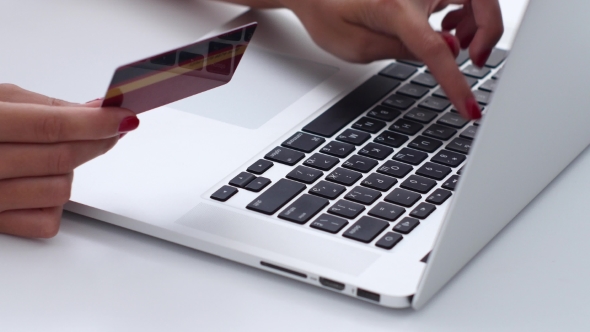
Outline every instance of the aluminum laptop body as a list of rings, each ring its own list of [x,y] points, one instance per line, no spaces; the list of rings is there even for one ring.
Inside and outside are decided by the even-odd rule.
[[[586,94],[585,78],[590,76],[590,43],[585,38],[585,13],[590,12],[590,3],[580,0],[565,2],[537,0],[530,4],[491,105],[488,109],[453,196],[391,250],[384,249],[325,232],[246,209],[260,194],[242,190],[226,202],[213,201],[210,196],[274,148],[288,139],[366,80],[380,72],[390,61],[364,65],[353,65],[338,60],[315,47],[294,16],[285,12],[250,12],[227,25],[238,26],[255,20],[259,23],[258,31],[232,82],[225,87],[142,114],[140,129],[124,138],[110,154],[84,166],[77,172],[72,200],[67,206],[68,210],[317,286],[392,308],[421,307],[589,144],[590,134],[586,127],[590,114],[581,110]],[[293,168],[276,163],[263,175],[276,183]],[[545,17],[552,17],[559,25],[548,25]]]

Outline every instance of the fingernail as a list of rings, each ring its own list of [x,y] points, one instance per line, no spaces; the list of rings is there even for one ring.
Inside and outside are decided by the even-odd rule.
[[[491,50],[487,51],[486,51],[480,54],[479,59],[478,57],[476,65],[481,68],[484,66],[492,52]]]
[[[481,110],[479,105],[475,99],[475,98],[472,97],[468,99],[467,98],[466,105],[467,112],[471,119],[472,119],[476,120],[481,118],[482,116]]]
[[[97,101],[102,100],[102,98],[98,98],[87,102],[85,103],[87,104]]]
[[[129,117],[124,118],[120,124],[119,129],[119,133],[124,133],[129,132],[136,129],[139,125],[139,120],[137,117],[133,116],[129,116]]]
[[[454,37],[452,35],[443,33],[442,36],[445,41],[454,55],[457,57],[460,51],[459,46],[457,44]]]

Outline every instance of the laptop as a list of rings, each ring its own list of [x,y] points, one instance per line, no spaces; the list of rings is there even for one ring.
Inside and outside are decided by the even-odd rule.
[[[482,121],[465,121],[455,111],[426,68],[417,62],[383,61],[367,65],[350,64],[337,60],[314,45],[293,15],[285,11],[248,12],[225,25],[219,31],[257,21],[259,27],[230,84],[141,114],[141,128],[125,137],[112,152],[78,169],[68,210],[368,302],[391,308],[422,307],[590,143],[590,113],[582,111],[587,91],[584,78],[590,76],[590,66],[586,66],[590,45],[584,37],[590,4],[585,1],[562,2],[539,0],[530,3],[509,56],[507,50],[495,49],[484,69],[474,67],[463,53],[456,59],[485,111]],[[560,25],[547,25],[549,15]]]

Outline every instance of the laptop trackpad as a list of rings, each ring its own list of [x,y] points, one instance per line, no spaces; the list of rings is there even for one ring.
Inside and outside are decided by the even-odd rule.
[[[179,219],[177,223],[208,233],[265,250],[319,266],[332,269],[347,274],[358,276],[381,256],[380,255],[361,248],[356,248],[321,236],[295,230],[283,226],[272,221],[267,221],[206,204],[201,203],[184,216]]]
[[[251,45],[240,62],[240,66],[231,82],[224,86],[166,105],[170,107],[182,111],[250,129],[257,129],[328,78],[338,71],[338,68],[319,63],[270,52]]]

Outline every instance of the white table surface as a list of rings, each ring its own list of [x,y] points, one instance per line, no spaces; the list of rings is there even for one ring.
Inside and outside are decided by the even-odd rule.
[[[297,282],[74,214],[65,213],[60,234],[51,240],[28,240],[0,235],[0,331],[420,331],[590,331],[590,306],[585,302],[590,296],[590,269],[587,257],[590,249],[587,199],[590,191],[590,154],[587,150],[421,311],[386,309]],[[81,102],[101,95],[115,66],[127,61],[193,40],[206,32],[195,27],[195,20],[205,20],[213,27],[241,9],[185,0],[54,0],[50,1],[2,0],[0,4],[0,81],[16,83],[39,92]],[[506,15],[507,31],[512,32],[517,24],[524,1],[506,0],[502,2]]]

